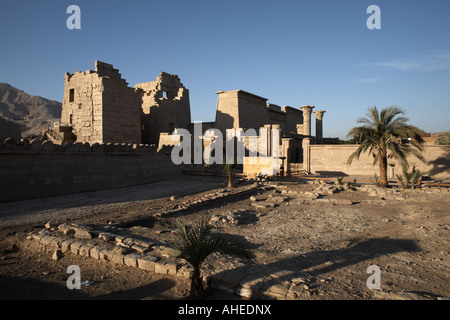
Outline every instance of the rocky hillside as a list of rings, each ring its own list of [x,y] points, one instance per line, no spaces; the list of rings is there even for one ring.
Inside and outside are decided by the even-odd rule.
[[[45,128],[60,120],[62,105],[61,103],[53,100],[48,100],[42,97],[30,95],[6,83],[0,83],[0,116],[19,125],[23,137],[38,135]]]

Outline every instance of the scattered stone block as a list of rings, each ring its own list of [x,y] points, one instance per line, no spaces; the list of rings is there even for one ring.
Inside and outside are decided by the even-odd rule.
[[[122,242],[123,244],[128,246],[131,247],[135,244],[134,240],[131,238],[125,238]]]
[[[92,245],[86,244],[82,246],[79,249],[78,254],[82,256],[89,257],[90,257],[90,251],[94,246]]]
[[[44,234],[38,233],[34,234],[31,234],[32,240],[36,242],[40,243],[40,241],[42,238],[43,236],[44,238]]]
[[[136,245],[137,245],[147,248],[148,250],[152,250],[151,249],[154,244],[153,242],[143,241],[145,240],[134,239],[135,246]]]
[[[119,253],[115,253],[111,255],[110,260],[111,261],[117,264],[124,264],[124,255]]]
[[[131,248],[139,252],[144,253],[150,250],[149,249],[149,248],[138,244],[134,244]]]
[[[64,239],[59,237],[53,237],[53,238],[50,242],[48,246],[49,246],[49,249],[60,249],[61,244]]]
[[[76,254],[80,253],[79,252],[79,250],[84,244],[84,242],[78,241],[73,242],[70,246],[70,252]]]
[[[148,257],[140,258],[139,258],[137,262],[138,264],[138,268],[149,271],[155,272],[155,263],[157,259],[158,258],[151,256],[146,256]]]
[[[300,285],[294,284],[289,288],[289,290],[286,296],[287,299],[295,299],[299,298],[304,291],[305,289],[303,284],[298,284]]]
[[[139,256],[135,254],[128,254],[124,256],[123,260],[125,265],[133,267],[137,267],[138,266],[138,262]]]
[[[75,234],[75,230],[69,225],[65,223],[58,225],[58,230],[62,232],[66,235],[73,235]]]
[[[44,235],[40,240],[40,244],[44,246],[48,246],[53,239],[54,238],[48,235]]]
[[[126,238],[122,236],[117,236],[116,234],[115,239],[116,243],[122,243]]]
[[[286,198],[284,197],[278,196],[274,196],[273,198],[272,196],[272,201],[278,202],[279,203],[284,202]]]
[[[165,264],[165,268],[166,268],[168,274],[172,275],[176,275],[177,273],[177,267],[176,263],[172,262],[169,262]]]
[[[259,290],[263,283],[266,276],[258,274],[251,274],[246,277],[239,283],[239,287],[237,288],[236,293],[240,296],[249,298],[253,298],[257,297]]]
[[[52,220],[50,221],[45,224],[45,228],[48,229],[50,229],[55,227],[59,224],[58,223]]]
[[[262,202],[253,202],[252,205],[253,206],[257,208],[264,208],[275,207],[276,204],[272,202],[260,201]]]
[[[107,242],[110,241],[114,241],[115,239],[115,235],[114,235],[110,233],[105,232],[101,232],[100,234],[99,232],[98,238],[99,238]]]
[[[75,236],[76,238],[89,240],[93,238],[93,236],[91,232],[87,227],[78,225],[74,225],[76,226],[72,226],[72,228],[75,232]]]
[[[98,246],[93,246],[90,250],[89,252],[89,256],[94,259],[99,260],[100,256],[99,253],[100,255],[101,248]]]
[[[352,205],[353,203],[353,201],[348,199],[331,199],[330,202],[334,204],[341,205]]]
[[[167,270],[164,262],[162,261],[157,261],[159,262],[155,262],[155,268],[154,272],[156,273],[163,274],[167,274],[168,270]]]
[[[281,282],[277,282],[269,286],[264,293],[267,295],[276,299],[284,299],[284,298],[287,294],[289,290],[291,285],[289,281],[285,281]]]
[[[112,261],[114,253],[111,249],[107,248],[108,249],[102,249],[99,254],[99,260],[110,261]]]

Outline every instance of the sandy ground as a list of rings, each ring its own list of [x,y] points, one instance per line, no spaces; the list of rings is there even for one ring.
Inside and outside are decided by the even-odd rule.
[[[149,236],[164,242],[175,239],[174,230],[178,218],[183,217],[187,224],[196,222],[206,215],[211,215],[216,228],[214,232],[236,236],[245,240],[255,253],[259,264],[305,272],[303,288],[295,298],[299,300],[351,300],[384,299],[438,300],[450,297],[449,246],[449,216],[450,194],[445,190],[440,192],[419,190],[382,194],[358,188],[332,193],[323,192],[323,185],[306,184],[293,180],[263,182],[252,194],[256,199],[250,199],[250,195],[208,203],[172,214],[160,214],[165,208],[201,198],[205,195],[222,190],[223,178],[187,176],[182,179],[129,188],[12,203],[0,204],[0,299],[109,299],[132,300],[142,299],[161,300],[187,298],[190,280],[172,276],[155,274],[136,268],[116,265],[68,254],[58,261],[53,261],[50,255],[23,249],[20,244],[29,232],[42,229],[47,221],[52,220],[101,224],[108,223],[131,227],[144,227]],[[211,255],[202,269],[208,275],[231,269],[239,269],[244,265],[234,258]],[[93,283],[78,290],[69,290],[65,284],[68,278],[67,269],[71,265],[80,265],[82,280]],[[368,268],[371,264],[380,268],[381,289],[367,288]],[[208,299],[238,299],[210,289]],[[323,194],[316,200],[308,200],[305,196],[309,191]],[[336,204],[329,199],[351,200],[353,204]],[[169,200],[170,195],[177,195],[177,200]],[[266,207],[262,204],[274,204]]]

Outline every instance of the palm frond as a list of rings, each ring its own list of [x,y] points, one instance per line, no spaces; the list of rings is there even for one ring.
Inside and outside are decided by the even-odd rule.
[[[177,258],[186,260],[194,269],[198,271],[206,258],[213,253],[219,253],[232,255],[249,262],[253,263],[255,256],[246,246],[244,242],[231,238],[226,238],[222,236],[211,236],[210,233],[213,228],[209,223],[210,217],[206,217],[197,224],[198,225],[187,227],[181,218],[178,222],[178,227],[177,232],[178,238],[178,242],[171,242],[170,245],[174,251],[174,257]]]
[[[350,129],[347,136],[353,138],[358,138],[359,145],[358,149],[349,156],[347,163],[350,165],[354,159],[358,159],[363,152],[368,152],[368,154],[374,156],[374,165],[378,163],[379,159],[383,159],[383,175],[383,184],[387,187],[387,175],[386,177],[387,168],[384,168],[387,165],[386,158],[395,158],[400,162],[403,168],[408,168],[408,157],[412,155],[424,162],[426,161],[422,154],[424,141],[421,135],[422,131],[418,128],[407,123],[409,119],[403,116],[405,111],[395,106],[383,109],[379,112],[376,107],[369,108],[365,118],[358,119],[357,123],[364,124]],[[409,143],[403,143],[401,138],[408,139]]]

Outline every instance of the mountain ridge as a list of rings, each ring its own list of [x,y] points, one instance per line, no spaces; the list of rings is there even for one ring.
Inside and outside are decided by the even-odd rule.
[[[42,130],[52,125],[53,122],[60,121],[62,107],[62,103],[44,98],[40,96],[31,95],[7,83],[0,83],[0,116],[19,125],[23,137],[35,136],[39,135]]]

